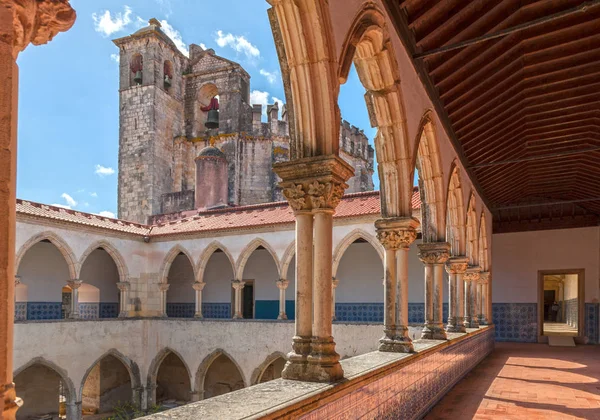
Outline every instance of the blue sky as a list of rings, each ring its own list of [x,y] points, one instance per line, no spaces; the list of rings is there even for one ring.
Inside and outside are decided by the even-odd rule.
[[[129,0],[125,2],[113,0],[71,0],[79,16],[71,31],[59,34],[50,44],[40,47],[29,46],[19,57],[20,76],[17,197],[49,204],[58,204],[82,211],[112,216],[117,213],[118,128],[118,49],[110,40],[132,33],[153,17],[162,21],[164,29],[184,51],[190,43],[202,44],[224,57],[241,63],[251,76],[251,92],[255,102],[273,102],[273,98],[284,98],[277,57],[267,15],[268,4],[263,0]],[[342,87],[339,102],[343,118],[364,129],[371,140],[375,132],[370,126],[363,98],[364,90],[353,71],[347,83]]]

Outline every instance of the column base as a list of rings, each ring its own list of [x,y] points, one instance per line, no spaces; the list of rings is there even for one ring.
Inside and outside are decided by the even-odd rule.
[[[475,318],[471,320],[470,324],[470,328],[479,328],[480,325],[479,324],[478,320]]]
[[[3,404],[3,408],[1,419],[12,420],[16,418],[16,413],[18,409],[22,406],[22,400],[16,396],[16,392],[15,390],[14,383],[4,385],[0,386],[0,400]]]
[[[305,380],[313,382],[334,382],[343,378],[343,370],[339,362],[340,356],[335,351],[335,343],[332,337],[313,337],[311,341],[311,352],[307,358],[308,363]]]
[[[481,315],[480,315],[478,319],[479,325],[486,325],[488,324],[487,320],[483,314]]]
[[[118,318],[127,318],[128,315],[127,312],[120,312],[118,316]]]
[[[457,319],[453,317],[453,318],[448,317],[448,322],[445,328],[446,332],[454,333],[459,332],[460,332],[460,328],[458,324],[457,326]]]
[[[293,336],[292,351],[287,356],[288,361],[282,371],[282,379],[299,380],[304,380],[307,376],[308,363],[307,358],[310,351],[311,338],[299,336]]]
[[[65,409],[66,407],[66,417],[69,419],[80,420],[82,417],[82,403],[80,402],[76,402],[72,403],[67,403]]]
[[[425,324],[422,330],[420,339],[433,339],[433,332],[431,328],[428,324]]]
[[[194,316],[194,318],[198,319],[202,319],[204,318],[202,313],[195,313]]]
[[[461,323],[460,323],[456,326],[457,330],[456,332],[461,333],[466,333],[466,326]]]
[[[277,319],[282,320],[287,320],[288,318],[286,314],[285,313],[281,313],[279,314]]]
[[[464,317],[463,326],[464,329],[465,327],[465,331],[466,333],[466,328],[471,328],[471,322],[470,317]]]
[[[433,339],[436,340],[447,340],[447,335],[443,323],[436,323],[430,327],[431,330],[433,335]]]
[[[411,353],[414,352],[414,347],[412,341],[408,335],[408,327],[398,327],[391,329],[384,329],[384,336],[379,341],[379,346],[378,350],[382,352]]]
[[[234,319],[243,319],[243,316],[241,315],[236,314],[231,318]]]

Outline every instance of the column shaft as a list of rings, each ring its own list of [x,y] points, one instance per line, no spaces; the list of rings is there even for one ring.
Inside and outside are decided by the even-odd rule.
[[[282,319],[284,320],[288,319],[286,312],[286,290],[289,284],[289,280],[281,279],[277,281],[277,286],[279,290],[279,312],[278,319]]]
[[[397,250],[396,254],[397,260],[398,296],[397,300],[396,329],[396,335],[395,340],[402,343],[401,351],[405,352],[410,352],[414,351],[414,348],[408,332],[408,290],[409,286],[408,261],[408,247],[404,247]]]
[[[433,339],[433,333],[432,329],[433,325],[433,301],[432,297],[433,291],[433,264],[425,263],[424,266],[424,280],[425,284],[424,305],[424,325],[422,333],[421,338],[426,339]]]
[[[449,288],[448,301],[448,320],[446,328],[447,332],[456,332],[456,321],[457,317],[458,307],[456,296],[456,273],[448,273],[448,284]]]
[[[457,273],[455,280],[456,297],[457,305],[457,317],[456,322],[457,332],[466,332],[465,323],[465,284],[463,278],[463,273]]]
[[[433,297],[432,301],[433,315],[433,321],[434,339],[447,339],[446,331],[445,331],[443,323],[443,273],[444,271],[442,263],[437,263],[433,265],[433,272],[434,276],[433,281]]]
[[[392,340],[396,337],[397,317],[396,319],[397,312],[397,268],[396,249],[386,249],[384,256],[384,264],[385,268],[384,279],[384,328],[385,338]]]

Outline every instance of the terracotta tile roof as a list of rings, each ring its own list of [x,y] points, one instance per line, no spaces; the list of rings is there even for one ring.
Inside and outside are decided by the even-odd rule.
[[[22,200],[17,200],[17,213],[79,224],[139,235],[159,236],[198,232],[223,231],[275,225],[290,224],[294,222],[293,213],[286,202],[279,202],[230,208],[200,212],[196,211],[185,212],[178,219],[152,225],[144,225],[100,216],[43,204]],[[336,209],[334,219],[380,214],[379,192],[363,192],[345,195]],[[419,191],[415,188],[412,198],[413,209],[418,209],[420,205]]]

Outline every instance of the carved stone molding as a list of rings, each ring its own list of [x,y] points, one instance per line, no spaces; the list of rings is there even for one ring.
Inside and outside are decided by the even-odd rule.
[[[298,184],[294,183],[290,183],[283,187],[283,195],[288,201],[290,205],[295,211],[320,209],[335,209],[339,203],[347,186],[345,183],[323,182],[316,180],[312,182]]]
[[[468,267],[466,272],[463,276],[463,280],[467,282],[475,281],[475,282],[479,281],[481,273],[479,266],[471,266],[469,267]]]
[[[54,36],[60,32],[64,32],[71,28],[75,21],[76,17],[76,13],[67,0],[0,0],[0,6],[4,7],[12,14],[13,26],[13,34],[2,33],[0,37],[12,43],[12,54],[14,59],[31,43],[35,45],[40,45],[45,44],[52,40]]]
[[[232,282],[232,286],[237,292],[237,290],[241,290],[244,288],[245,284],[245,282],[237,280],[233,280]]]
[[[289,280],[281,279],[276,282],[279,290],[286,290],[289,284]]]
[[[198,291],[202,291],[206,284],[205,282],[194,282],[192,286],[194,290]]]
[[[481,271],[480,274],[479,282],[482,284],[489,284],[489,280],[491,276],[491,273],[488,271]]]
[[[468,258],[464,257],[452,257],[447,261],[445,265],[445,269],[448,274],[464,274],[468,267]]]
[[[446,242],[433,242],[429,243],[418,244],[419,251],[418,258],[425,264],[442,264],[446,262],[449,258],[450,248],[450,244]]]
[[[130,283],[128,282],[117,282],[116,284],[118,289],[121,291],[125,291],[129,290],[130,286]]]
[[[164,283],[160,283],[158,287],[161,292],[165,292],[169,290],[170,284]]]
[[[377,230],[377,239],[381,242],[385,249],[393,250],[402,249],[408,249],[411,244],[416,240],[417,234],[417,228],[419,224],[418,220],[413,218],[388,218],[376,220],[375,224]]]
[[[71,289],[75,290],[80,288],[83,282],[84,281],[78,280],[70,280],[66,282]]]

